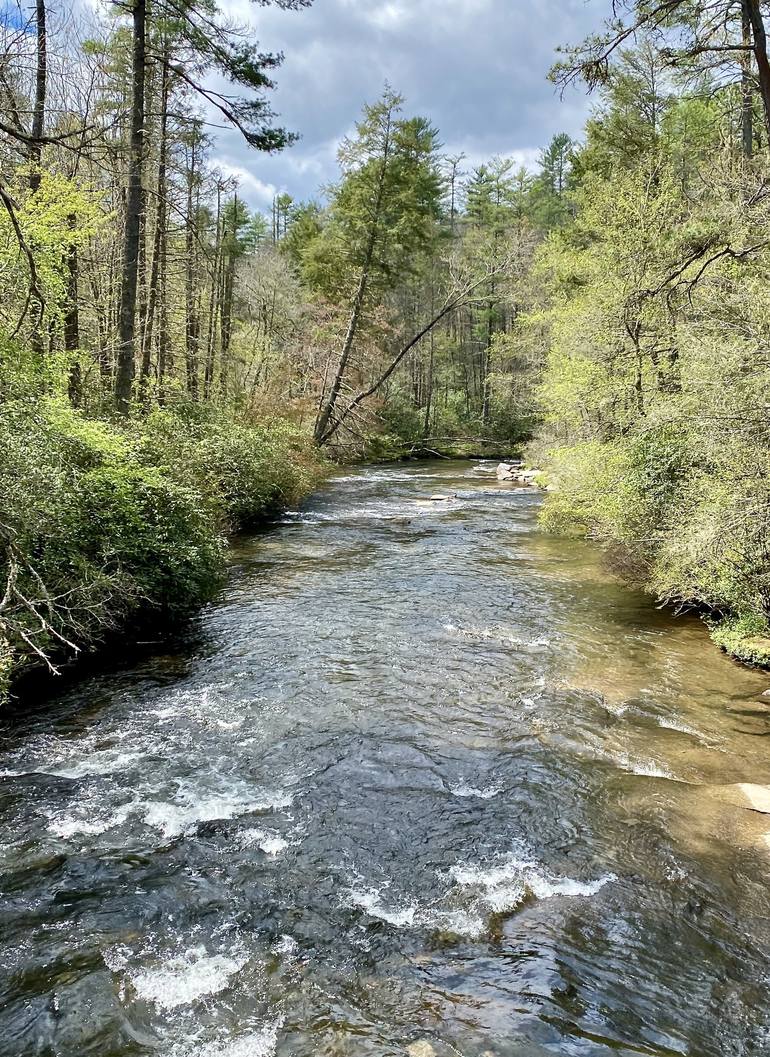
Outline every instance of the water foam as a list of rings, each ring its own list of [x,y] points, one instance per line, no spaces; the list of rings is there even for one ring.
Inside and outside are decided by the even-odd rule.
[[[462,863],[451,868],[449,874],[460,888],[474,890],[479,903],[496,913],[510,912],[523,903],[528,896],[543,900],[561,896],[586,898],[595,895],[607,884],[615,880],[615,875],[607,874],[595,880],[584,882],[568,877],[557,876],[536,861],[509,856],[501,863],[488,867]]]
[[[224,1037],[194,1046],[174,1050],[169,1057],[271,1057],[275,1053],[281,1021],[277,1021],[272,1025],[240,1037]]]
[[[503,788],[501,784],[492,784],[482,787],[475,787],[467,783],[464,780],[450,787],[450,792],[455,796],[461,798],[476,798],[486,800],[492,799],[500,793]]]
[[[137,996],[163,1009],[174,1009],[180,1006],[192,1004],[205,996],[216,994],[227,988],[231,980],[248,962],[247,955],[229,956],[221,954],[210,954],[201,945],[174,957],[159,967],[128,974],[130,981]]]
[[[372,886],[363,886],[361,887],[351,887],[348,891],[348,898],[353,905],[365,911],[370,917],[374,917],[400,928],[409,927],[415,924],[418,909],[417,905],[412,905],[389,907],[384,905],[382,901],[382,890]]]
[[[52,819],[48,825],[49,831],[63,839],[71,839],[81,836],[97,836],[125,822],[133,812],[134,806],[128,803],[109,815],[99,817],[89,812],[83,816],[75,815],[66,815]]]
[[[294,798],[288,793],[280,792],[255,795],[249,791],[228,791],[216,793],[189,788],[180,790],[179,802],[158,800],[145,802],[144,820],[147,825],[160,831],[165,840],[180,836],[192,830],[201,822],[229,820],[252,812],[275,810],[288,807]]]
[[[347,903],[365,911],[368,915],[398,928],[422,928],[452,933],[470,938],[478,938],[486,934],[490,915],[512,913],[528,899],[545,900],[558,897],[589,898],[618,878],[612,873],[587,881],[557,875],[533,859],[521,858],[512,854],[495,864],[485,865],[461,862],[438,876],[451,884],[433,903],[423,906],[404,898],[385,899],[392,882],[386,881],[379,887],[362,883],[360,878],[347,891]]]
[[[681,733],[689,735],[702,741],[702,733],[678,719],[662,717],[658,717],[657,722],[660,727],[674,730]]]
[[[622,753],[613,759],[620,767],[630,773],[640,776],[661,778],[671,780],[676,780],[674,774],[663,765],[652,759],[635,758],[626,753]]]
[[[299,949],[299,942],[292,936],[284,933],[272,947],[273,952],[280,955],[290,956],[296,953]]]
[[[255,828],[243,830],[240,835],[241,845],[245,847],[257,847],[271,857],[276,856],[289,847],[289,842],[276,833]]]

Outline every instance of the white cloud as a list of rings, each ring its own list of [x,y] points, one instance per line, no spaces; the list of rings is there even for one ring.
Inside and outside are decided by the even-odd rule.
[[[234,132],[218,133],[215,154],[235,171],[244,172],[242,191],[253,205],[263,208],[271,190],[287,191],[296,199],[317,197],[319,187],[336,179],[336,146],[358,118],[363,103],[378,97],[386,80],[407,97],[407,111],[427,115],[438,128],[447,153],[464,152],[473,166],[495,155],[509,156],[532,168],[540,150],[557,131],[579,135],[590,105],[580,92],[571,92],[563,102],[546,79],[557,45],[577,40],[599,27],[611,0],[316,0],[310,9],[294,12],[254,5],[248,0],[219,0],[227,13],[243,22],[256,23],[255,35],[262,49],[285,52],[285,63],[276,73],[277,88],[271,100],[282,124],[302,135],[298,144],[273,157],[251,152]]]
[[[237,180],[239,189],[249,201],[253,207],[262,208],[271,204],[273,199],[280,189],[273,184],[262,181],[244,166],[234,165],[221,158],[215,157],[214,162],[217,168],[219,168],[225,177],[231,177]]]

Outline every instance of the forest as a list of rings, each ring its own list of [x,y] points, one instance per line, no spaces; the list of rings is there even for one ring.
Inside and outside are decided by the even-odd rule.
[[[519,166],[503,153],[478,166],[444,152],[440,131],[391,85],[359,107],[354,131],[339,145],[337,179],[308,202],[277,193],[269,215],[249,209],[234,179],[216,168],[212,113],[259,154],[290,149],[297,133],[281,127],[269,101],[282,56],[265,52],[211,0],[121,0],[85,25],[37,0],[33,7],[6,5],[0,29],[0,453],[0,682],[4,690],[32,667],[57,668],[127,626],[178,616],[211,597],[223,575],[228,535],[254,526],[306,494],[333,464],[423,456],[524,455],[547,490],[541,521],[546,532],[585,535],[602,545],[613,568],[665,605],[702,614],[719,646],[748,663],[770,664],[770,292],[770,67],[764,23],[770,6],[757,0],[628,0],[596,34],[564,48],[550,74],[558,93],[578,82],[593,94],[593,110],[579,141],[561,133],[542,147],[536,167]],[[310,0],[272,0],[301,19]]]

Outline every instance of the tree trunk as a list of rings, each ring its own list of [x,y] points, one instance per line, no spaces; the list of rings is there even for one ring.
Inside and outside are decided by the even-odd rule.
[[[186,277],[185,292],[186,314],[186,367],[188,392],[193,401],[198,399],[198,351],[200,333],[199,322],[195,297],[195,229],[196,219],[193,206],[193,191],[195,175],[195,145],[194,140],[191,147],[191,155],[187,185],[186,248]]]
[[[757,64],[760,93],[762,100],[768,141],[770,145],[770,62],[768,58],[766,33],[759,0],[743,0],[745,11],[748,16],[751,26],[753,38],[754,52]]]
[[[128,174],[118,330],[118,342],[115,399],[117,409],[122,415],[130,411],[135,367],[135,323],[143,199],[142,180],[144,142],[144,107],[146,48],[146,0],[133,0],[132,14],[133,28],[132,81],[132,99]]]
[[[223,233],[222,288],[220,326],[220,371],[219,386],[222,397],[226,398],[229,379],[229,360],[232,332],[232,322],[235,274],[238,204],[237,195],[232,200],[232,231]]]
[[[322,444],[327,437],[327,430],[338,399],[347,365],[360,318],[368,281],[369,268],[373,251],[374,240],[370,238],[371,250],[367,253],[366,264],[362,270],[354,298],[349,323],[331,389],[329,395],[320,412],[315,426],[314,437],[316,443]]]
[[[366,246],[359,279],[353,301],[348,326],[330,391],[319,412],[314,431],[314,441],[320,445],[328,438],[330,421],[334,413],[360,320],[368,284],[380,224],[388,163],[390,159],[390,126],[389,124],[383,145],[383,153],[378,180],[377,191],[371,217],[371,226]]]
[[[78,274],[79,269],[77,247],[73,240],[69,245],[66,255],[66,302],[63,320],[64,347],[70,358],[68,386],[69,399],[73,406],[78,407],[82,404],[82,375],[79,357],[80,342],[79,323]],[[69,229],[74,232],[77,227],[77,217],[73,214],[68,217]]]
[[[221,266],[222,233],[221,226],[221,186],[217,185],[217,192],[214,254],[211,268],[211,294],[209,302],[206,349],[206,357],[204,373],[204,400],[209,401],[212,395],[215,370],[215,359],[216,337],[219,314],[220,295],[222,287]]]
[[[490,417],[491,399],[491,385],[492,351],[494,331],[493,315],[494,311],[494,303],[490,302],[488,306],[488,312],[486,346],[484,355],[482,387],[482,422],[484,426],[488,425]]]
[[[37,52],[35,82],[35,98],[30,132],[31,142],[29,146],[29,162],[30,166],[29,187],[32,192],[37,192],[41,182],[41,169],[42,139],[44,131],[47,82],[47,33],[45,0],[36,0],[35,8],[36,16]]]
[[[459,294],[447,300],[442,307],[401,349],[375,381],[353,398],[340,416],[333,421],[319,443],[327,442],[351,414],[367,399],[376,393],[388,380],[411,350],[421,342],[446,315],[461,305],[484,280],[480,280]]]
[[[232,319],[234,288],[235,264],[235,256],[231,250],[223,262],[223,283],[221,303],[220,330],[220,372],[219,385],[221,396],[226,397],[229,378],[229,360],[232,331]]]
[[[152,351],[154,324],[158,306],[161,257],[164,251],[163,247],[166,237],[166,166],[169,86],[168,53],[166,48],[164,56],[161,91],[161,105],[158,168],[156,195],[156,219],[146,319],[142,339],[142,363],[140,377],[140,389],[143,402],[147,400],[152,363]]]
[[[744,157],[749,158],[753,155],[753,97],[751,81],[752,73],[751,52],[747,49],[742,56],[741,87],[742,104],[741,111],[742,141],[742,149]],[[742,45],[748,49],[751,44],[751,19],[747,0],[742,0]]]
[[[429,436],[432,407],[435,348],[434,331],[431,329],[426,390],[426,395],[423,426],[423,440]]]

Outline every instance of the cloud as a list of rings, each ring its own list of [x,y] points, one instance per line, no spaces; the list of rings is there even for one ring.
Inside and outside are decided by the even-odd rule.
[[[261,48],[285,53],[285,62],[276,75],[278,86],[271,100],[283,124],[301,134],[300,142],[275,157],[250,151],[232,130],[216,136],[215,159],[222,169],[242,174],[242,192],[253,207],[262,208],[273,189],[290,193],[296,200],[317,197],[319,188],[336,178],[336,145],[351,130],[364,102],[378,98],[386,81],[407,97],[406,111],[423,114],[432,120],[448,153],[465,153],[471,166],[495,155],[509,156],[530,166],[535,163],[539,149],[559,130],[578,137],[590,107],[584,95],[572,90],[563,101],[545,78],[559,44],[575,42],[598,27],[609,10],[609,0],[316,0],[312,8],[296,12],[258,7],[247,0],[220,0],[226,12],[240,22],[254,24]]]
[[[251,206],[262,210],[269,208],[279,189],[273,183],[266,183],[259,179],[248,169],[240,165],[232,163],[225,158],[218,157],[217,166],[225,177],[230,177],[237,180],[240,195],[249,201]]]

